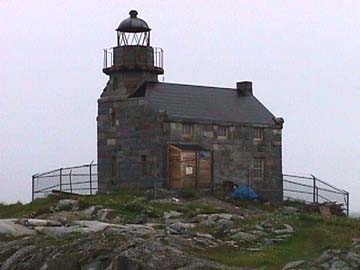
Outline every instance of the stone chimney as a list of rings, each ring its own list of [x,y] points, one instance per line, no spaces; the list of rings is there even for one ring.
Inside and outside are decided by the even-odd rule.
[[[237,89],[238,95],[245,96],[251,96],[253,95],[252,86],[252,82],[250,81],[240,81],[242,82],[237,82]]]

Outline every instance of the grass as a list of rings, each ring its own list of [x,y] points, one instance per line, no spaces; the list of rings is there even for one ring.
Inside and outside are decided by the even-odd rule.
[[[140,215],[146,215],[149,217],[161,217],[165,211],[172,210],[177,210],[178,205],[171,203],[164,203],[148,201],[145,197],[143,191],[139,190],[123,190],[109,195],[105,194],[101,194],[93,196],[81,196],[74,199],[78,200],[80,209],[85,209],[93,205],[100,205],[105,208],[110,208],[115,210],[115,213],[129,219],[135,218]],[[6,204],[0,203],[0,218],[29,218],[52,212],[52,210],[60,199],[69,198],[75,198],[68,195],[51,195],[45,198],[37,199],[28,204],[23,204],[19,202],[14,204]]]
[[[333,218],[329,220],[322,220],[319,216],[305,215],[292,216],[287,222],[293,226],[296,232],[291,239],[281,244],[267,247],[262,251],[256,252],[251,252],[239,249],[225,247],[221,247],[204,251],[190,251],[195,255],[229,265],[245,267],[255,267],[253,268],[263,267],[268,270],[276,270],[280,269],[290,261],[305,259],[306,260],[318,257],[324,250],[344,248],[350,246],[352,242],[352,238],[360,236],[360,221],[347,218]]]
[[[41,199],[34,200],[34,201],[28,204],[23,204],[19,202],[18,202],[14,204],[6,204],[0,203],[0,218],[15,218],[30,217],[34,215],[39,215],[45,213],[50,213],[51,211],[51,207],[55,206],[58,200],[55,196],[49,196],[49,197]]]
[[[147,200],[144,195],[141,191],[133,190],[123,190],[118,192],[117,192],[110,195],[102,194],[90,197],[83,197],[79,199],[79,204],[81,208],[85,208],[94,205],[100,205],[106,208],[114,209],[116,214],[129,218],[134,218],[140,215],[146,215],[149,217],[161,217],[165,211],[172,210],[176,210],[178,206],[174,204],[170,203],[166,203],[154,202]]]
[[[330,217],[324,220],[318,215],[303,214],[297,215],[282,215],[271,206],[261,204],[256,202],[234,201],[228,198],[220,198],[241,207],[259,208],[267,212],[237,221],[236,225],[246,231],[251,230],[255,225],[265,220],[270,220],[278,228],[283,228],[282,224],[287,223],[292,225],[295,230],[294,235],[283,243],[271,246],[263,246],[264,250],[255,252],[223,246],[205,250],[189,250],[193,255],[216,261],[228,265],[253,268],[262,268],[268,270],[279,270],[290,261],[303,259],[307,260],[318,257],[324,250],[333,248],[338,249],[351,245],[352,238],[360,238],[360,219]],[[122,190],[110,195],[102,194],[91,196],[77,197],[80,209],[85,209],[92,205],[100,205],[105,208],[114,209],[117,214],[129,219],[144,215],[151,217],[161,217],[165,211],[176,210],[183,212],[185,217],[192,217],[199,213],[212,214],[224,211],[214,206],[209,205],[204,201],[191,200],[181,205],[181,211],[179,205],[171,202],[162,202],[147,200],[143,190]],[[10,205],[0,204],[0,218],[10,218],[31,217],[46,213],[50,213],[60,199],[69,198],[69,196],[58,195],[36,200],[29,204],[14,203]],[[221,234],[215,227],[198,226],[190,230],[194,232],[209,233],[225,240],[226,236]],[[64,241],[51,239],[41,243],[37,243],[40,247],[48,245],[62,245]],[[119,241],[122,239],[112,239],[107,240]],[[8,241],[0,237],[0,241]],[[77,235],[73,236],[74,241]]]

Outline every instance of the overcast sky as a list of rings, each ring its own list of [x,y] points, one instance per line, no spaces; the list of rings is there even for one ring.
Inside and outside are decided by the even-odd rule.
[[[253,80],[254,94],[277,116],[285,117],[283,135],[283,171],[287,173],[313,174],[351,192],[351,211],[360,211],[360,197],[355,193],[360,191],[360,49],[360,1],[354,1],[184,1],[14,1],[0,0],[0,154],[0,202],[30,201],[31,195],[31,174],[64,166],[76,165],[96,160],[96,128],[97,100],[107,81],[107,76],[102,73],[103,55],[102,49],[116,45],[115,27],[127,16],[130,9],[137,9],[140,17],[146,20],[152,29],[152,45],[161,47],[165,50],[164,57],[165,81],[231,87],[235,87],[237,81]]]

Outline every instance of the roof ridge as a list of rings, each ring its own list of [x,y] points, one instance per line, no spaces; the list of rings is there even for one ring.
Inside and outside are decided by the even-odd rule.
[[[152,83],[161,84],[166,85],[166,84],[182,86],[196,87],[201,88],[205,88],[209,89],[210,88],[218,90],[227,90],[234,91],[238,90],[235,88],[221,87],[213,86],[199,85],[195,85],[183,83],[179,83],[163,82],[149,82]]]

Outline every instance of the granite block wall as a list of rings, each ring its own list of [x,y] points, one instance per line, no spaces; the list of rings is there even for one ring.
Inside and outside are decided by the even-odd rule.
[[[217,133],[220,125],[215,125],[211,123],[193,123],[193,134],[192,139],[187,139],[182,136],[182,123],[170,123],[171,128],[170,139],[172,141],[188,143],[190,142],[199,144],[208,149],[213,151],[214,183],[220,184],[224,181],[232,181],[237,184],[249,184],[263,199],[268,200],[276,204],[281,204],[283,197],[282,174],[281,128],[278,126],[240,125],[227,125],[227,138],[219,138]],[[264,159],[265,163],[264,176],[263,180],[258,180],[254,177],[253,166],[255,158],[259,158]],[[256,128],[263,128],[264,132],[264,136],[262,141],[255,139]]]
[[[99,102],[98,132],[98,158],[99,188],[100,192],[107,192],[122,187],[151,187],[155,185],[162,187],[164,175],[164,159],[166,159],[166,143],[168,135],[162,124],[162,115],[153,111],[149,105],[145,103],[143,99],[128,99],[123,101],[111,102]]]

